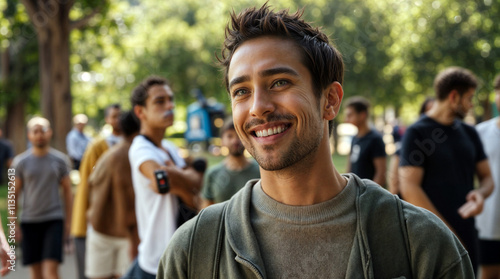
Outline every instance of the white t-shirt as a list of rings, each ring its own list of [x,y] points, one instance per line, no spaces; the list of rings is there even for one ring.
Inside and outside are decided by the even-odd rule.
[[[178,200],[173,194],[156,194],[148,185],[152,182],[139,171],[140,165],[146,161],[153,160],[161,165],[165,165],[165,161],[171,160],[168,154],[162,149],[157,147],[143,136],[140,135],[135,137],[129,151],[129,156],[131,167],[133,184],[135,195],[135,205],[139,236],[141,240],[140,244],[138,248],[139,253],[138,260],[139,266],[145,271],[152,274],[156,274],[159,261],[177,227],[176,223],[178,211]],[[178,167],[185,168],[185,161],[179,156],[177,147],[172,143],[163,139],[162,144],[163,148],[167,149]]]
[[[500,147],[500,130],[497,125],[498,117],[478,124],[476,128],[483,144],[486,155],[487,154],[491,172],[495,187],[493,193],[485,201],[482,213],[476,217],[476,226],[479,231],[479,238],[485,240],[500,240]]]

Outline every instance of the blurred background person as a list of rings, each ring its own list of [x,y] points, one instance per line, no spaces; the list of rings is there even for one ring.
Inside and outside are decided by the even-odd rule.
[[[489,166],[481,141],[475,129],[461,121],[472,107],[472,100],[477,87],[477,79],[473,73],[466,69],[458,67],[451,67],[439,72],[434,81],[434,88],[436,95],[436,100],[432,108],[414,124],[408,128],[403,139],[399,172],[400,188],[402,196],[406,201],[429,210],[439,217],[457,236],[468,251],[475,271],[477,270],[478,257],[478,236],[473,217],[481,213],[485,199],[490,195],[493,189],[493,183]],[[480,184],[478,188],[474,188],[474,178],[476,174]]]
[[[500,117],[496,117],[482,123],[478,124],[476,128],[483,144],[490,166],[495,187],[491,196],[485,201],[482,213],[476,216],[476,223],[479,233],[479,263],[480,265],[478,278],[485,279],[491,278],[500,279]],[[495,101],[496,107],[500,112],[500,74],[494,79]]]
[[[131,99],[134,114],[140,121],[140,135],[135,137],[129,150],[129,159],[131,164],[132,178],[135,196],[135,208],[139,235],[141,239],[138,250],[138,256],[123,278],[132,279],[138,278],[145,279],[155,279],[160,258],[177,228],[187,219],[193,216],[184,209],[191,208],[196,211],[198,206],[196,199],[199,195],[203,177],[201,173],[186,164],[185,160],[179,155],[178,147],[164,138],[166,129],[174,124],[174,94],[166,79],[153,76],[147,78],[133,89]],[[162,170],[167,177],[163,176],[157,179],[157,170]],[[167,183],[169,187],[158,187]]]
[[[94,170],[89,178],[89,203],[88,216],[90,225],[87,234],[86,246],[85,275],[89,278],[95,279],[100,278],[118,278],[125,273],[131,262],[137,255],[137,247],[139,243],[135,213],[135,204],[130,165],[128,157],[128,151],[134,138],[138,133],[140,128],[138,121],[134,118],[133,112],[124,112],[120,119],[121,130],[125,139],[114,146],[99,159]]]
[[[1,128],[0,131],[0,185],[2,185],[4,181],[4,179],[3,175],[10,166],[11,165],[14,154],[13,148],[11,144],[8,140],[3,138],[3,134]]]
[[[90,140],[83,132],[84,128],[88,122],[88,117],[84,114],[78,114],[73,117],[73,128],[68,134],[66,138],[66,147],[68,154],[72,161],[73,165],[73,169],[78,170],[84,153]]]
[[[392,157],[389,165],[388,182],[388,188],[391,193],[397,195],[401,198],[399,186],[399,178],[398,171],[400,160],[400,155],[401,141],[404,135],[403,133],[400,138],[398,143],[396,143],[396,150]],[[434,97],[427,97],[422,104],[419,111],[419,118],[423,116],[428,111],[431,109],[434,103],[435,99]],[[396,142],[396,139],[393,140]]]
[[[87,226],[87,218],[86,213],[88,209],[88,178],[93,170],[98,159],[111,147],[117,143],[122,139],[122,130],[119,122],[119,118],[121,114],[121,107],[118,103],[107,106],[104,112],[105,118],[105,123],[112,128],[111,134],[105,137],[100,137],[91,142],[86,149],[81,162],[79,170],[79,174],[80,180],[76,188],[73,209],[73,214],[71,228],[71,234],[73,238],[76,252],[77,270],[79,279],[85,279],[84,273],[85,267],[85,254]]]
[[[28,139],[31,143],[32,147],[14,158],[13,163],[16,178],[15,183],[16,187],[15,194],[16,203],[15,212],[22,206],[21,223],[20,222],[21,231],[16,231],[16,236],[21,240],[23,265],[28,265],[30,269],[30,275],[31,279],[40,278],[59,278],[58,267],[63,260],[63,244],[69,237],[69,225],[71,221],[72,194],[71,189],[71,183],[69,178],[70,166],[69,158],[61,152],[51,148],[49,144],[52,136],[52,131],[48,120],[40,117],[34,117],[27,123]],[[17,203],[22,192],[22,204]],[[62,200],[59,193],[61,187],[63,196]]]
[[[370,179],[376,183],[384,187],[386,183],[386,156],[385,145],[380,134],[369,126],[369,111],[370,103],[363,97],[356,96],[348,99],[344,106],[344,121],[358,127],[357,135],[353,137],[351,147],[350,155],[349,155],[347,172],[351,172],[357,175],[361,178]]]
[[[223,161],[208,169],[204,176],[203,187],[201,193],[203,201],[202,206],[203,208],[212,204],[222,202],[229,199],[245,185],[247,181],[256,178],[260,178],[260,174],[259,165],[253,159],[249,160],[244,155],[245,148],[241,142],[235,130],[232,118],[227,118],[221,130],[222,146],[228,149],[228,155]]]

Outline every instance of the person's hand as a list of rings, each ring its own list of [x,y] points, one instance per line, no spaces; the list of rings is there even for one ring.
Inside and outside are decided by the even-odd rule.
[[[13,264],[12,263],[15,259],[15,254],[12,254],[12,259],[8,252],[10,251],[7,251],[3,248],[5,247],[0,247],[0,255],[1,265],[0,274],[2,277],[8,274],[10,271],[9,267]]]
[[[136,245],[131,241],[129,245],[128,251],[130,259],[132,260],[130,261],[134,261],[134,260],[138,255],[138,246]]]
[[[64,234],[64,250],[66,254],[70,254],[73,252],[74,248],[72,239],[70,236],[70,226],[66,221],[65,225]]]
[[[474,191],[469,192],[467,196],[466,197],[467,202],[459,208],[458,212],[460,216],[464,219],[465,219],[476,216],[482,212],[484,203],[484,198],[480,192],[476,190],[472,190]]]

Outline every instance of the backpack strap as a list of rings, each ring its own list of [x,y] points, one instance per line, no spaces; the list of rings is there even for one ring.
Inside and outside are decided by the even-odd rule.
[[[214,279],[219,278],[219,273],[220,257],[224,241],[225,231],[225,217],[227,205],[227,202],[226,202],[210,206],[201,211],[197,217],[194,230],[190,240],[190,245],[188,264],[188,278],[208,278],[208,274],[211,274],[210,278]]]

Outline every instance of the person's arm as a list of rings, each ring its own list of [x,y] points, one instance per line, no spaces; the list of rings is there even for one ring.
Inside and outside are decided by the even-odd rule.
[[[399,175],[400,187],[401,194],[404,200],[416,206],[421,207],[430,211],[440,218],[448,227],[451,230],[456,234],[454,230],[448,222],[444,218],[434,205],[422,188],[421,185],[424,173],[424,169],[422,167],[408,166],[401,166],[398,171]]]
[[[459,208],[459,213],[461,217],[465,219],[476,216],[482,212],[484,204],[484,200],[490,196],[493,191],[494,187],[494,183],[491,174],[491,172],[488,161],[489,160],[485,159],[476,164],[476,171],[480,184],[479,188],[471,191],[467,194],[466,199],[467,200],[465,204]]]
[[[399,163],[400,159],[398,154],[394,154],[391,159],[389,168],[388,181],[389,191],[393,194],[400,194],[399,185],[399,178],[398,171]]]
[[[1,265],[0,274],[2,277],[8,274],[10,271],[9,267],[12,265],[13,259],[11,259],[9,253],[11,251],[4,233],[3,227],[0,223],[0,255]],[[16,254],[12,255],[15,260],[15,255]],[[2,219],[0,214],[0,220]]]
[[[73,203],[72,205],[72,199],[71,182],[69,176],[70,175],[66,175],[61,179],[60,184],[62,188],[64,201],[65,213],[65,219],[66,219],[64,223],[64,239],[66,242],[69,238],[70,230],[71,226],[72,210]]]
[[[383,187],[385,186],[386,182],[386,173],[387,169],[386,164],[386,158],[385,156],[383,157],[377,157],[373,159],[374,169],[375,167],[375,173],[373,179],[374,182]]]
[[[159,194],[158,186],[154,175],[154,171],[162,169],[165,170],[168,176],[170,187],[170,193],[179,196],[182,200],[187,205],[193,208],[199,208],[196,197],[201,187],[202,177],[203,175],[191,168],[182,169],[174,165],[171,161],[167,161],[165,166],[162,166],[155,161],[149,160],[142,163],[139,167],[140,172],[152,182],[149,185],[150,189]]]
[[[16,173],[15,180],[15,195],[14,193],[15,208],[14,206],[12,217],[18,217],[17,210],[18,212],[19,204],[19,198],[22,192],[23,188],[23,181],[21,177],[17,176],[17,174]],[[22,239],[22,231],[21,231],[19,223],[17,223],[15,229],[16,234],[15,237],[15,242],[20,243]]]

